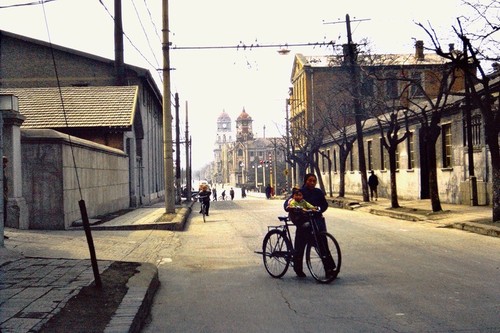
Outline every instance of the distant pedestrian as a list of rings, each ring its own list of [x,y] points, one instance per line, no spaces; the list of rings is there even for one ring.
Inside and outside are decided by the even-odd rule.
[[[371,175],[369,176],[368,183],[370,190],[370,195],[372,202],[373,200],[374,195],[375,196],[375,200],[376,202],[378,198],[377,187],[379,183],[378,179],[379,178],[375,175],[373,170],[371,170]]]
[[[215,187],[214,186],[212,193],[213,191],[213,201],[217,201],[217,191]]]
[[[271,193],[272,189],[270,184],[269,183],[266,187],[265,192],[267,200],[268,199],[272,198],[271,197]]]
[[[235,199],[234,198],[235,193],[233,188],[231,186],[230,193],[231,200]]]
[[[245,198],[246,196],[246,189],[244,185],[241,190],[241,194],[242,198]]]
[[[226,194],[224,189],[223,192],[222,191],[221,195],[223,202],[225,200],[225,196]]]

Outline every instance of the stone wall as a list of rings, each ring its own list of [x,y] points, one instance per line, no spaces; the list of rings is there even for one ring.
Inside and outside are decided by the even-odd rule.
[[[122,151],[67,135],[51,130],[22,130],[21,142],[22,158],[23,192],[29,211],[29,229],[67,229],[75,221],[81,219],[79,201],[83,199],[86,205],[89,218],[96,216],[128,208],[130,199],[129,190],[128,156]]]

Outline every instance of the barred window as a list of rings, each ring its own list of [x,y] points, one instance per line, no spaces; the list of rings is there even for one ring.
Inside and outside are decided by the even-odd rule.
[[[385,158],[384,149],[385,151],[383,144],[383,138],[380,138],[380,170],[384,170],[386,169],[385,164]]]
[[[413,169],[414,167],[414,140],[413,133],[410,132],[407,138],[407,142],[408,158],[408,169]]]
[[[367,141],[368,159],[368,170],[373,170],[373,153],[372,140],[368,140],[370,141]]]
[[[476,147],[481,145],[481,116],[479,115],[475,115],[471,117],[471,122],[472,140],[472,144],[475,148]],[[465,118],[463,121],[463,133],[464,131],[463,140],[463,145],[467,147],[467,123]]]
[[[448,168],[452,166],[452,139],[451,124],[446,124],[442,125],[442,148],[443,168]]]

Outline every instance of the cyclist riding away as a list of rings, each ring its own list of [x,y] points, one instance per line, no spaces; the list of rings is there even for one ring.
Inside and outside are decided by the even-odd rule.
[[[199,200],[205,204],[206,208],[206,215],[209,216],[210,202],[211,191],[210,190],[208,186],[209,185],[203,185],[202,184],[201,189],[198,194]],[[201,209],[200,212],[201,213],[202,213]]]

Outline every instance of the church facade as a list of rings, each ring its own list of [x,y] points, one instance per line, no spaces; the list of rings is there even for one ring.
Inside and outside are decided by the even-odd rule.
[[[276,189],[286,188],[285,142],[283,138],[256,137],[253,130],[253,119],[244,108],[235,121],[235,127],[233,131],[231,118],[224,110],[217,119],[217,130],[214,151],[213,173],[212,178],[214,184],[226,184],[237,187],[244,187],[248,190],[253,190],[263,192],[266,186],[270,185]]]

